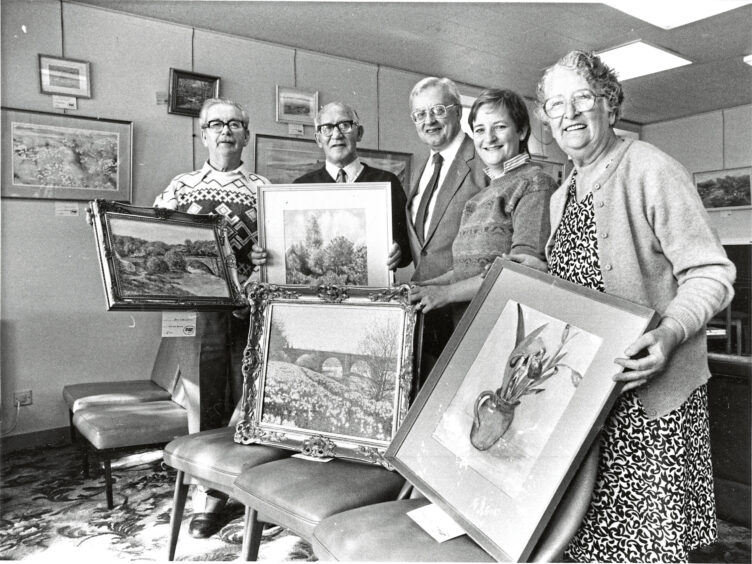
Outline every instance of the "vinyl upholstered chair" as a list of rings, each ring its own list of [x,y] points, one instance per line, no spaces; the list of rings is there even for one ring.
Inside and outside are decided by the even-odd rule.
[[[379,466],[342,459],[334,459],[328,462],[320,462],[297,458],[289,458],[265,464],[243,471],[235,482],[232,496],[246,505],[246,518],[243,543],[243,558],[247,561],[257,561],[262,530],[265,523],[272,523],[283,526],[310,542],[316,526],[330,516],[356,508],[399,499],[405,497],[409,490],[402,475]]]
[[[191,428],[198,429],[200,422],[200,397],[198,381],[198,371],[186,365],[184,371],[179,354],[180,343],[173,339],[162,339],[152,371],[151,379],[137,383],[121,382],[109,387],[106,382],[66,386],[63,394],[72,412],[72,434],[79,435],[84,476],[89,478],[89,461],[90,455],[98,459],[103,468],[107,505],[110,509],[114,506],[111,461],[113,453],[135,448],[160,447],[177,437],[187,435]],[[168,394],[166,399],[160,390]]]
[[[466,535],[438,543],[421,528],[406,513],[431,502],[423,497],[383,503],[340,513],[323,520],[313,531],[312,542],[315,555],[323,561],[462,562],[494,562],[493,558]],[[561,562],[567,545],[576,532],[588,508],[596,477],[598,462],[598,447],[596,442],[583,462],[558,506],[531,555],[530,562]]]
[[[175,439],[164,448],[163,455],[165,463],[177,470],[176,482],[170,524],[168,560],[174,559],[188,491],[190,484],[196,483],[232,496],[234,481],[243,471],[261,464],[290,456],[293,452],[272,447],[259,445],[242,445],[234,442],[235,422],[239,411],[236,407],[236,411],[228,427],[199,432]]]

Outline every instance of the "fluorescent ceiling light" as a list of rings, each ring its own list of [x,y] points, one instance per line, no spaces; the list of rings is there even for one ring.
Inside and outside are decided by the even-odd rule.
[[[749,1],[733,0],[663,0],[659,1],[651,0],[604,0],[604,3],[616,9],[661,28],[668,30],[749,4]]]
[[[691,61],[640,41],[636,41],[622,46],[600,52],[598,56],[617,73],[618,79],[622,81],[691,64]]]
[[[747,64],[752,66],[752,55],[748,55],[743,57],[743,62]]]

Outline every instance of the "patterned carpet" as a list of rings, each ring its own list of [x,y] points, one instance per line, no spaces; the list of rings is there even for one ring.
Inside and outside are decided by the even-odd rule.
[[[115,506],[111,511],[106,508],[103,477],[93,473],[90,479],[82,478],[78,449],[65,447],[21,450],[2,456],[0,491],[0,559],[58,562],[166,561],[171,507],[176,472],[162,463],[161,450],[123,456],[112,463],[114,499]],[[230,561],[238,558],[242,541],[244,508],[239,502],[230,502],[222,513],[224,527],[210,539],[193,539],[187,530],[191,515],[190,503],[187,504],[176,553],[176,560],[199,560]],[[265,530],[259,556],[261,561],[315,560],[310,545],[280,527]]]
[[[126,455],[112,462],[115,507],[112,511],[106,508],[103,477],[93,474],[91,479],[81,478],[79,452],[71,446],[22,450],[3,455],[0,470],[0,560],[24,560],[50,562],[166,561],[169,522],[175,476],[174,470],[162,464],[161,450]],[[226,525],[210,539],[193,539],[186,532],[191,515],[190,504],[186,507],[175,560],[200,560],[229,561],[238,559],[242,540],[243,506],[231,501],[221,515]],[[750,563],[750,529],[719,521],[719,543],[692,553],[691,562]],[[261,561],[315,560],[309,543],[279,527],[265,530],[259,556]]]

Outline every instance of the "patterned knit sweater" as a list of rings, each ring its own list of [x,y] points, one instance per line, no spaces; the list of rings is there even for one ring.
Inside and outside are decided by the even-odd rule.
[[[544,173],[541,168],[526,161],[493,180],[490,185],[466,202],[459,230],[452,247],[455,281],[463,280],[481,273],[487,265],[503,253],[524,253],[545,260],[544,251],[550,228],[549,215],[549,199],[558,186],[553,178]]]

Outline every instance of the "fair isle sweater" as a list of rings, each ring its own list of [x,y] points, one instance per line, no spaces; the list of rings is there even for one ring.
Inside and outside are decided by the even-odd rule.
[[[686,169],[674,159],[648,143],[624,138],[611,163],[591,184],[601,269],[606,292],[654,309],[662,316],[675,319],[684,329],[684,340],[674,351],[666,369],[636,390],[649,418],[660,417],[679,407],[698,386],[705,384],[710,376],[707,361],[705,323],[732,301],[735,267],[727,257]],[[565,208],[571,175],[551,198],[551,232],[545,253],[550,256],[554,238]]]
[[[492,180],[491,184],[467,201],[464,208],[458,233],[452,246],[454,281],[467,279],[483,272],[486,266],[503,253],[528,254],[543,260],[546,241],[549,235],[549,201],[557,186],[556,182],[539,167],[529,162],[527,154],[515,158],[515,163],[505,169],[504,174]]]

